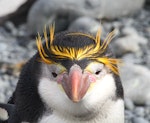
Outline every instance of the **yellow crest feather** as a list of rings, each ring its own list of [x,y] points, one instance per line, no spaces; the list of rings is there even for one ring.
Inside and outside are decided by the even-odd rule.
[[[118,74],[118,71],[117,64],[120,63],[120,60],[113,58],[108,58],[105,56],[104,56],[99,57],[104,53],[108,46],[114,36],[115,32],[113,31],[110,33],[108,35],[105,40],[104,40],[101,45],[101,39],[100,41],[101,35],[101,29],[99,28],[97,32],[95,37],[91,35],[83,33],[78,32],[70,33],[69,33],[65,35],[70,35],[83,36],[87,37],[91,39],[96,43],[91,45],[80,48],[66,47],[64,47],[53,45],[55,28],[55,24],[51,25],[49,29],[50,31],[50,35],[49,39],[47,35],[46,26],[44,32],[44,37],[46,44],[47,51],[52,52],[50,53],[54,55],[59,59],[63,59],[67,58],[73,60],[81,60],[85,58],[89,58],[90,59],[95,60],[104,64],[116,74]],[[48,64],[51,64],[55,62],[51,60],[50,60],[47,53],[45,52],[42,44],[42,40],[39,33],[38,32],[38,37],[36,38],[37,46],[39,52],[40,58],[41,56],[42,61]]]

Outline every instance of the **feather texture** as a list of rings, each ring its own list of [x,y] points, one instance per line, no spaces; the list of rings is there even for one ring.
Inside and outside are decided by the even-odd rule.
[[[89,39],[94,41],[94,43],[89,45],[84,46],[79,48],[75,47],[66,47],[62,46],[54,45],[55,36],[54,35],[55,26],[53,23],[50,28],[50,35],[48,38],[46,28],[46,26],[44,32],[44,36],[46,47],[46,51],[44,49],[42,43],[42,39],[39,33],[38,32],[38,37],[36,38],[37,46],[41,59],[41,61],[46,62],[44,63],[50,64],[54,63],[54,61],[50,59],[48,53],[54,56],[57,59],[67,59],[79,61],[84,59],[88,59],[95,60],[104,64],[116,74],[118,74],[118,71],[117,64],[120,63],[120,60],[115,58],[109,58],[104,55],[105,52],[108,46],[113,38],[115,34],[115,31],[110,32],[104,41],[102,43],[101,40],[101,29],[99,28],[95,37],[89,34],[78,32],[70,32],[64,35],[65,36],[83,36],[89,38]],[[48,52],[47,54],[46,52],[47,50]]]

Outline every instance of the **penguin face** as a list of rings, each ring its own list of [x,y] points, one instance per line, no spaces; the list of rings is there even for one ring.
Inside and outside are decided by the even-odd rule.
[[[95,109],[99,109],[106,101],[113,100],[118,97],[118,85],[122,88],[121,84],[115,84],[121,82],[115,80],[114,74],[118,74],[118,69],[117,67],[118,59],[112,58],[112,54],[109,50],[108,45],[113,36],[113,32],[109,34],[107,38],[101,43],[100,38],[101,31],[99,29],[95,37],[88,34],[75,32],[63,32],[54,36],[54,26],[50,30],[50,36],[49,41],[45,32],[44,35],[46,42],[43,46],[39,35],[37,39],[37,43],[41,64],[40,68],[41,72],[39,79],[38,90],[40,96],[44,103],[50,108],[56,111],[61,112],[67,112],[74,115],[79,114],[87,114],[91,111],[95,111]]]
[[[38,90],[39,90],[39,94],[43,101],[48,107],[59,111],[60,112],[66,112],[74,114],[78,114],[87,113],[93,109],[98,106],[100,106],[108,100],[112,100],[112,97],[116,98],[116,92],[115,94],[116,89],[115,82],[113,75],[110,71],[104,64],[96,62],[91,62],[83,69],[77,64],[73,64],[68,71],[65,67],[59,64],[56,64],[52,65],[42,64],[41,68],[42,70],[42,75],[40,76]],[[76,110],[79,109],[81,110]]]

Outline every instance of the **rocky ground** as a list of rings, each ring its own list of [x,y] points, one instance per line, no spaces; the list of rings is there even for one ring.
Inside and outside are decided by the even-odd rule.
[[[113,29],[116,29],[118,33],[116,37],[112,42],[112,48],[115,53],[117,57],[123,59],[124,65],[120,66],[120,72],[125,92],[125,119],[126,119],[125,123],[150,123],[150,8],[146,9],[143,9],[137,13],[131,16],[123,17],[119,19],[109,20],[102,19],[101,21],[103,32],[103,38],[109,32]],[[22,24],[17,27],[15,27],[13,23],[7,20],[4,25],[0,26],[0,102],[7,102],[9,98],[14,90],[17,82],[22,65],[36,52],[35,38],[28,36],[27,27],[28,27],[26,23]],[[68,30],[81,29],[81,25],[83,30],[87,30],[92,33],[96,33],[95,32],[99,26],[99,20],[95,20],[91,18],[87,17],[81,17],[75,21],[70,24]]]

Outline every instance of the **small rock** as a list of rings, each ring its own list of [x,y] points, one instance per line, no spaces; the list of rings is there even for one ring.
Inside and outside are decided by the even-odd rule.
[[[3,103],[7,100],[4,99],[6,99],[4,93],[0,92],[0,102]]]
[[[137,31],[134,27],[128,26],[124,27],[122,30],[122,34],[125,35],[138,35]]]
[[[125,123],[132,123],[132,121],[130,120],[125,119]]]
[[[127,110],[125,110],[125,119],[130,120],[134,117],[134,115],[131,111]]]
[[[125,123],[132,123],[132,121],[130,120],[125,119]]]
[[[145,109],[145,117],[149,117],[150,119],[150,106],[146,106]]]
[[[10,1],[8,0],[1,0],[0,3],[0,7],[1,5],[0,10],[0,17],[4,16],[11,13],[16,11],[17,9],[18,8],[24,3],[28,0],[11,0],[11,4],[10,2],[9,4]]]
[[[9,79],[9,76],[5,75],[3,75],[1,79],[0,77],[0,87],[2,91],[4,87],[5,88],[9,87],[9,81],[8,83]]]
[[[87,17],[81,17],[72,22],[68,29],[70,31],[80,31],[89,32],[95,34],[97,32],[98,28],[102,27],[101,26],[100,23],[99,23],[95,20],[93,18]]]
[[[150,84],[150,71],[147,67],[140,65],[133,64],[129,63],[125,63],[121,66],[120,67],[120,74],[122,82],[124,88],[125,96],[126,97],[130,98],[134,103],[135,104],[145,105],[145,102],[149,100],[150,100],[150,88],[149,90]]]
[[[134,112],[136,115],[136,116],[140,117],[144,117],[145,113],[144,107],[136,107],[134,111]]]
[[[146,45],[148,41],[147,39],[141,36],[135,35],[127,35],[129,36],[122,37],[115,40],[113,45],[114,49],[114,53],[115,51],[116,55],[121,56],[124,54],[129,53],[136,53],[141,52],[141,47],[139,46],[144,45]]]
[[[149,123],[149,121],[141,117],[134,117],[133,119],[133,123]]]
[[[150,121],[150,107],[145,107],[145,118]]]
[[[127,54],[126,54],[122,57],[123,61],[127,63],[138,64],[142,64],[143,60],[141,57],[143,54],[139,54],[129,53]]]
[[[150,67],[150,51],[146,51],[148,52],[146,56],[145,55],[145,60],[146,64],[148,67],[149,69]]]
[[[73,21],[79,17],[82,16],[87,16],[95,18],[105,18],[112,19],[127,15],[132,14],[136,12],[141,9],[143,5],[145,0],[136,0],[136,2],[129,0],[91,0],[65,0],[55,0],[37,0],[33,6],[31,8],[29,12],[27,20],[29,32],[32,34],[36,34],[38,32],[42,32],[44,25],[48,25],[55,21],[56,25],[56,30],[59,31],[57,30],[61,31],[67,29],[68,25]],[[111,6],[108,7],[108,4],[109,6],[111,2]],[[59,26],[59,27],[57,26],[58,24]]]
[[[125,98],[125,108],[128,110],[133,111],[133,110],[135,107],[131,99],[127,98]]]
[[[9,21],[5,23],[5,27],[10,31],[13,36],[17,36],[18,31],[15,26],[12,22]]]
[[[2,42],[0,42],[0,53],[6,50],[7,50],[8,47],[6,43]]]
[[[28,34],[27,32],[27,28],[26,24],[23,24],[19,26],[18,29],[18,36],[23,37],[24,36],[25,37],[26,36],[27,38]]]

